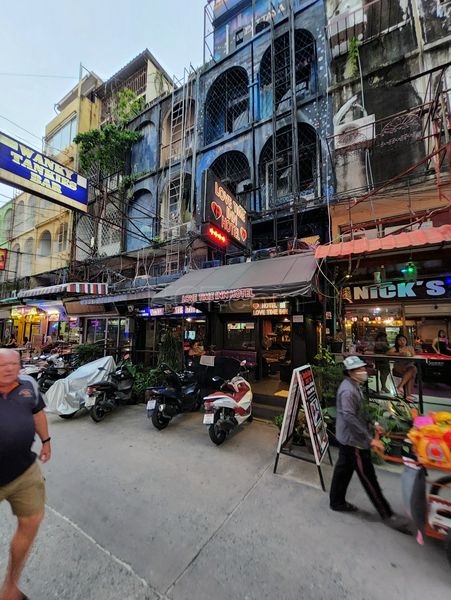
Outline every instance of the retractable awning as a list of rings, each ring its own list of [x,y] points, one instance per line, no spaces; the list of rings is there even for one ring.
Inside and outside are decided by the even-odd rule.
[[[306,253],[258,261],[192,271],[169,285],[153,297],[152,304],[156,305],[169,304],[191,304],[197,302],[205,302],[257,297],[292,297],[300,295],[310,295],[312,291],[312,281],[316,268],[316,260],[313,253]]]
[[[91,294],[104,295],[108,294],[108,284],[83,282],[77,282],[75,283],[65,283],[52,286],[40,287],[28,290],[22,290],[18,292],[17,297],[19,299],[23,298],[24,299],[33,297],[54,295],[59,294]]]
[[[119,302],[130,301],[145,300],[149,300],[155,295],[155,290],[151,289],[145,289],[143,290],[131,291],[119,293],[113,295],[103,296],[92,298],[88,298],[81,300],[81,305],[95,305]]]
[[[426,229],[420,229],[413,231],[390,235],[382,238],[370,239],[363,238],[345,242],[321,245],[316,248],[316,259],[329,258],[336,258],[359,254],[367,254],[382,251],[403,250],[417,247],[441,245],[451,242],[451,225],[447,224],[439,227],[433,227]]]

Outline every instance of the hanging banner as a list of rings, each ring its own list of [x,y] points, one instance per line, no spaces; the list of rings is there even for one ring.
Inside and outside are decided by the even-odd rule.
[[[321,468],[322,461],[326,453],[328,453],[330,464],[332,463],[329,447],[329,443],[326,425],[324,421],[311,366],[307,365],[293,370],[291,382],[278,442],[274,473],[277,469],[280,454],[315,463],[317,467],[323,492],[325,490],[325,486]],[[312,447],[314,459],[313,461],[307,456],[296,452],[293,448],[293,437],[298,419],[299,409],[304,411],[306,427],[308,431]]]
[[[0,182],[7,184],[60,205],[84,212],[87,212],[88,194],[88,182],[86,178],[39,152],[5,134],[0,131]]]

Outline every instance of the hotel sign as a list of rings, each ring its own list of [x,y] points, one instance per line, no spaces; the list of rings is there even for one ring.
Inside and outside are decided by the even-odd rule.
[[[182,296],[182,304],[193,304],[197,302],[223,301],[247,299],[255,296],[252,288],[244,288],[246,289],[241,289],[222,291],[200,293],[188,294]]]
[[[279,302],[275,301],[276,302],[256,302],[252,304],[252,316],[285,316],[289,314],[289,303],[284,301]]]
[[[401,300],[406,301],[418,299],[442,299],[451,298],[451,277],[436,279],[420,279],[415,282],[410,282],[388,283],[377,286],[373,285],[369,286],[350,286],[343,289],[343,298],[352,303],[361,303],[376,300]]]
[[[248,218],[246,209],[242,207],[228,189],[208,170],[205,175],[205,201],[204,221],[210,223],[227,235],[232,243],[243,247],[247,247],[248,233]]]
[[[85,212],[87,211],[88,195],[88,180],[77,173],[24,144],[7,135],[0,132],[0,182],[13,186],[35,195],[69,208]]]

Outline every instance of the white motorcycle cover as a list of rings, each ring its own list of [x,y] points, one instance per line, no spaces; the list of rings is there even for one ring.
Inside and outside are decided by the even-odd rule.
[[[63,379],[56,381],[49,389],[44,396],[48,411],[63,415],[73,413],[78,410],[84,405],[86,398],[87,387],[107,379],[109,374],[115,371],[116,367],[113,357],[105,357],[86,364],[80,367]]]

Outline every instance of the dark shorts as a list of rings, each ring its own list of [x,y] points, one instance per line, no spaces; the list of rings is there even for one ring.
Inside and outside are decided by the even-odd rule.
[[[34,516],[44,512],[45,504],[45,484],[43,475],[36,460],[32,466],[16,479],[4,486],[0,486],[0,502],[4,500],[8,501],[14,514],[18,517]]]

